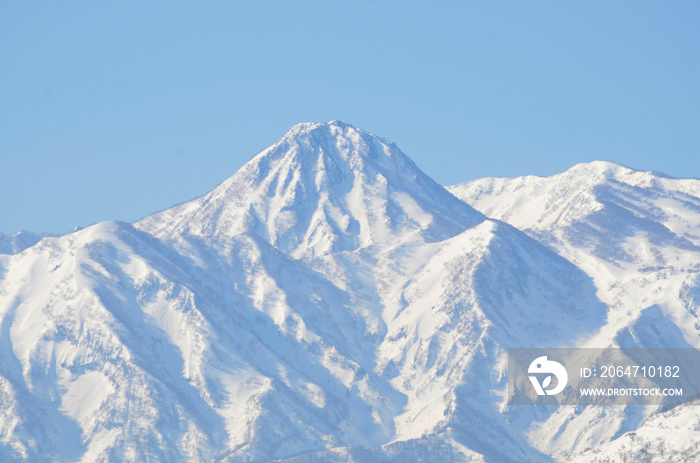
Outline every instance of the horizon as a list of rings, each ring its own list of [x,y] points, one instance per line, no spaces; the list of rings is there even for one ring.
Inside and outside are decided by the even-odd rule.
[[[294,124],[272,144],[250,156],[240,167],[217,182],[212,187],[198,195],[179,201],[160,209],[151,211],[133,220],[125,220],[109,218],[91,223],[75,225],[71,230],[56,231],[38,230],[23,228],[10,232],[0,230],[0,235],[13,236],[28,232],[32,234],[61,236],[105,222],[120,222],[132,224],[152,215],[197,199],[207,194],[216,188],[254,159],[259,154],[271,147],[297,126],[305,124],[322,124],[329,125],[335,122],[354,128],[397,145],[402,152],[401,147],[394,141],[350,123],[336,119],[325,122],[305,121]],[[508,178],[531,177],[545,178],[561,174],[579,165],[588,165],[596,163],[606,163],[640,172],[647,172],[657,176],[673,179],[679,179],[700,180],[698,177],[676,177],[660,171],[638,169],[634,167],[616,162],[600,159],[576,163],[561,171],[547,176],[532,174],[525,174],[514,177],[496,176],[476,178],[450,184],[437,183],[445,189],[485,178]],[[421,166],[416,163],[418,168],[430,176]],[[410,159],[415,162],[411,156],[403,153]]]
[[[306,121],[297,123],[292,126],[275,142],[254,154],[234,172],[217,182],[213,187],[199,195],[178,202],[157,210],[151,211],[144,215],[133,220],[107,219],[87,224],[77,225],[71,230],[61,232],[51,231],[22,229],[9,233],[0,230],[0,235],[13,236],[25,233],[40,235],[62,236],[106,222],[117,222],[133,224],[150,216],[189,202],[193,201],[206,195],[217,188],[260,154],[270,148],[298,126],[307,124],[320,125],[332,125],[336,123],[341,126],[347,126],[394,144],[399,148],[403,154],[413,161],[413,159],[408,155],[392,140],[387,139],[378,134],[366,130],[351,123],[336,119],[325,122]],[[543,176],[528,174],[515,177],[484,177],[480,178],[510,178],[531,177],[546,178],[566,172],[579,165],[591,165],[597,163],[611,164],[615,166],[629,169],[638,172],[646,172],[663,178],[678,179],[700,180],[693,177],[674,177],[663,172],[643,170],[611,161],[603,160],[594,160],[575,164],[560,172],[555,173],[549,176]],[[472,181],[481,180],[477,178],[448,185],[437,182],[440,186],[448,190],[452,187],[468,183]],[[425,173],[421,166],[416,163],[417,168]]]

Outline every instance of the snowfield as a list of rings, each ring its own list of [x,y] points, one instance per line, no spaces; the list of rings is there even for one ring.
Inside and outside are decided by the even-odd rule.
[[[341,122],[299,124],[205,196],[152,215],[136,223],[105,222],[59,237],[28,234],[0,237],[0,461],[61,461],[378,462],[403,461],[518,462],[692,461],[700,459],[700,408],[694,401],[666,411],[651,407],[527,407],[506,405],[508,347],[700,347],[700,180],[672,178],[601,162],[580,165],[550,178],[481,179],[445,189],[433,181],[392,143]]]

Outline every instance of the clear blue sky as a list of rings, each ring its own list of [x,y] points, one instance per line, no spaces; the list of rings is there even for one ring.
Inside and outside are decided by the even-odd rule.
[[[461,1],[281,1],[241,2],[32,1],[0,0],[0,232],[13,233],[23,228],[39,232],[64,232],[104,220],[134,221],[150,213],[203,194],[228,177],[258,151],[273,143],[297,122],[341,120],[395,141],[421,168],[443,185],[486,176],[552,175],[580,162],[602,159],[677,176],[700,177],[700,1],[533,2]]]

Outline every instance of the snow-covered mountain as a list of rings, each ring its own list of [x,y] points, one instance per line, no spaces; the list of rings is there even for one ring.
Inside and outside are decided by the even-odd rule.
[[[406,240],[437,241],[457,233],[484,219],[480,214],[458,201],[426,175],[392,143],[337,121],[326,124],[298,124],[274,145],[258,154],[235,174],[211,192],[198,199],[150,216],[136,225],[160,239],[185,235],[221,241],[244,233],[263,240],[293,258],[320,256],[339,251],[352,251],[373,246],[385,248],[397,245]]]
[[[39,234],[23,230],[12,235],[7,235],[0,232],[0,254],[16,254],[34,245],[46,236],[57,236],[52,234]]]
[[[547,245],[586,272],[595,281],[599,296],[611,309],[607,320],[612,330],[602,330],[592,342],[604,344],[621,335],[617,330],[627,328],[632,319],[643,319],[645,311],[661,310],[680,331],[676,339],[645,338],[646,345],[700,346],[700,328],[694,307],[700,269],[700,180],[669,178],[661,174],[639,171],[606,162],[595,162],[575,166],[564,173],[547,178],[523,177],[512,179],[482,179],[448,188],[451,192],[490,217],[507,222]],[[643,340],[628,336],[623,342],[639,343]]]
[[[392,143],[339,121],[325,124],[299,124],[208,194],[131,224],[108,221],[61,237],[48,237],[14,255],[0,255],[0,461],[288,461],[428,461],[545,462],[575,457],[587,461],[627,453],[631,458],[663,441],[668,455],[691,455],[699,415],[692,404],[652,416],[653,410],[510,407],[506,406],[506,350],[510,347],[616,345],[698,345],[695,317],[697,227],[698,181],[667,179],[610,165],[575,166],[565,178],[484,179],[447,190],[435,183]],[[686,437],[665,442],[666,429],[683,429]]]
[[[510,223],[547,245],[588,274],[595,282],[598,296],[609,308],[605,325],[584,344],[591,347],[617,346],[624,347],[700,347],[700,320],[697,313],[700,299],[700,179],[674,179],[658,173],[638,171],[608,162],[594,162],[575,166],[566,172],[551,177],[489,178],[477,180],[448,188],[451,192],[488,216]],[[575,461],[694,461],[700,459],[699,433],[700,408],[694,401],[674,409],[659,414],[654,406],[641,411],[639,407],[603,409],[600,418],[594,418],[563,407],[549,419],[533,427],[531,433],[538,436],[533,445],[563,459],[584,451]]]

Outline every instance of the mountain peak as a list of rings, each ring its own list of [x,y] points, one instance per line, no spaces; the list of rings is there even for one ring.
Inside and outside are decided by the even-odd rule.
[[[180,235],[197,236],[209,239],[226,239],[244,233],[259,237],[286,253],[296,256],[322,254],[334,251],[352,250],[379,244],[383,245],[415,239],[433,241],[452,236],[483,220],[483,216],[453,196],[424,173],[394,144],[375,135],[338,121],[327,123],[303,123],[295,125],[276,143],[259,153],[231,177],[214,190],[200,198],[146,218],[136,226],[160,237],[172,237]]]
[[[659,173],[637,170],[606,161],[595,161],[576,165],[564,172],[550,177],[489,178],[477,180],[448,188],[458,197],[490,217],[505,221],[523,230],[528,230],[542,240],[546,234],[551,242],[566,241],[582,248],[593,248],[602,257],[633,261],[634,249],[646,249],[637,242],[646,239],[652,247],[661,243],[681,249],[697,249],[700,243],[697,238],[697,231],[684,216],[695,216],[700,192],[700,181],[693,179],[675,179]],[[642,250],[636,261],[657,264],[661,259],[648,259]],[[627,239],[635,241],[633,245]]]
[[[322,122],[301,122],[294,125],[287,133],[287,135],[327,128],[333,127],[337,127],[341,129],[353,129],[361,132],[365,132],[364,131],[355,127],[351,124],[345,123],[339,120],[333,120],[326,123]]]
[[[661,172],[638,170],[630,167],[607,161],[595,161],[591,162],[578,164],[572,167],[563,173],[552,177],[553,179],[560,178],[565,181],[574,181],[583,188],[593,188],[600,185],[612,183],[626,184],[632,187],[647,188],[653,188],[661,186],[667,180],[677,180]]]
[[[348,124],[338,120],[333,120],[328,123],[329,125],[333,125],[345,128],[345,127],[349,127],[354,128],[351,124]]]
[[[412,163],[393,143],[376,135],[337,120],[326,123],[305,122],[296,124],[274,145],[258,154],[258,156],[265,155],[269,156],[272,151],[277,155],[285,155],[292,153],[301,148],[308,155],[317,152],[318,148],[327,145],[336,145],[336,149],[325,149],[323,155],[341,155],[342,159],[347,160],[349,156],[356,155],[362,157],[380,158],[382,154],[390,156],[397,155],[404,158]]]
[[[600,179],[614,179],[640,172],[640,171],[618,164],[608,161],[603,161],[597,160],[595,161],[576,164],[561,175],[574,175],[581,178],[594,176]]]

